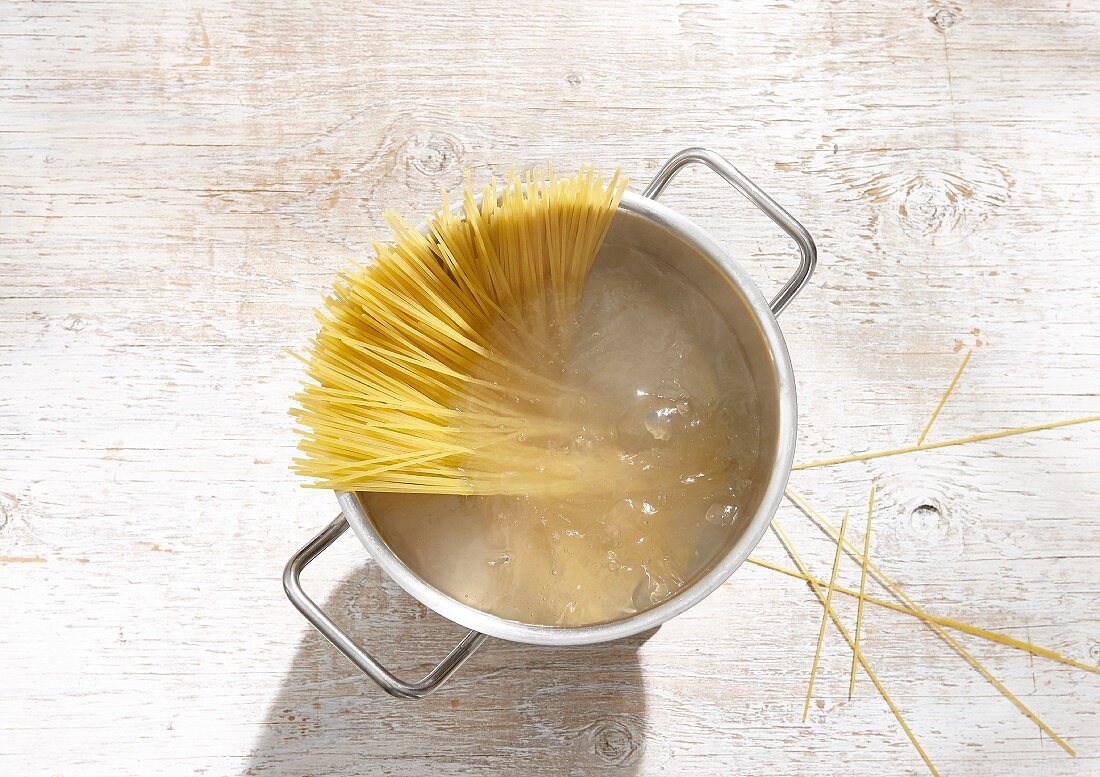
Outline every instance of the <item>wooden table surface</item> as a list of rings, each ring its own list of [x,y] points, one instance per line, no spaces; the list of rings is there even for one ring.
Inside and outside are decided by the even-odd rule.
[[[558,651],[491,640],[436,697],[416,704],[390,700],[311,630],[284,598],[278,577],[288,556],[337,512],[331,493],[303,490],[287,468],[295,440],[286,413],[300,370],[283,349],[301,345],[314,327],[310,312],[338,269],[386,236],[383,209],[422,215],[464,180],[541,162],[621,166],[638,190],[673,151],[697,143],[724,153],[801,219],[819,242],[821,270],[781,320],[799,380],[799,460],[913,443],[967,348],[975,353],[930,440],[1100,413],[1100,5],[1095,2],[683,3],[350,2],[140,3],[90,0],[0,4],[0,773],[26,775],[676,774],[921,775],[928,771],[865,676],[847,699],[849,651],[830,630],[808,723],[800,715],[822,609],[801,583],[746,567],[698,607],[643,639]],[[846,506],[861,516],[872,481],[879,489],[871,554],[925,608],[1056,649],[1091,666],[1100,661],[1100,426],[1089,425],[794,474],[791,482],[836,522]],[[871,607],[865,619],[865,652],[942,775],[1100,774],[1100,677],[967,636],[962,643],[1079,753],[1072,759],[948,647],[915,621]],[[422,672],[463,633],[388,583],[353,539],[346,536],[307,573],[307,587],[359,638],[402,674]],[[793,249],[767,221],[711,175],[693,170],[675,182],[666,199],[713,234],[770,292],[792,271]],[[828,577],[832,546],[788,503],[779,514],[817,574]],[[839,578],[858,586],[858,567],[845,561]],[[770,535],[757,553],[785,560]]]

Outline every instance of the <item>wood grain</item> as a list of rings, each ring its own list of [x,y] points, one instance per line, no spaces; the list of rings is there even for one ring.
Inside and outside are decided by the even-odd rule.
[[[55,1],[0,4],[0,597],[0,773],[28,775],[675,773],[924,774],[924,767],[864,678],[847,700],[849,654],[828,634],[808,724],[798,721],[820,609],[804,585],[748,567],[701,605],[646,638],[582,649],[548,650],[490,641],[439,696],[411,705],[386,698],[311,630],[286,602],[277,579],[287,556],[336,512],[331,495],[302,490],[286,470],[293,442],[286,411],[299,371],[284,352],[312,332],[311,309],[337,269],[384,236],[383,209],[423,214],[470,169],[476,177],[542,161],[622,166],[638,188],[679,147],[705,144],[726,155],[806,223],[821,247],[820,274],[781,320],[800,382],[800,460],[914,443],[966,347],[975,355],[928,440],[1096,413],[1100,360],[1100,149],[1100,6],[1094,2],[708,3],[181,2]],[[793,483],[834,520],[879,484],[872,555],[922,606],[1098,663],[1100,429],[1089,426],[796,474]],[[1080,753],[1072,760],[931,635],[903,617],[868,609],[860,643],[943,775],[1091,775],[1100,770],[1098,678],[968,638],[964,642]],[[442,655],[461,633],[389,584],[348,537],[307,574],[310,589],[388,662],[411,675]],[[767,221],[702,171],[678,177],[666,200],[704,226],[773,291],[793,268],[792,250]],[[820,577],[831,559],[829,545],[789,506],[780,515]],[[843,563],[841,582],[858,586],[858,567]],[[769,537],[757,552],[778,561],[782,552]]]

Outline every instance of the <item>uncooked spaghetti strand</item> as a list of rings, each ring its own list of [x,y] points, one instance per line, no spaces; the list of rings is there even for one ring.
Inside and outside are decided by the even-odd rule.
[[[387,364],[405,375],[408,381],[419,382],[430,377],[404,365],[409,363],[431,372],[465,381],[468,385],[479,386],[491,392],[503,392],[531,399],[537,399],[540,395],[528,390],[520,389],[516,385],[502,386],[496,381],[473,377],[436,360],[418,356],[404,355],[375,347],[369,343],[348,338],[339,338],[350,348],[373,354],[383,353],[386,357]],[[546,389],[554,391],[559,390],[559,385],[550,379],[528,371],[519,371],[519,375],[525,380],[542,383]],[[491,351],[484,355],[491,362],[499,361]],[[507,363],[500,359],[502,365]],[[506,365],[514,368],[513,364]]]
[[[359,333],[353,333],[351,340],[367,341],[367,337],[375,342],[392,344],[398,346],[400,351],[412,351],[424,354],[434,354],[435,359],[455,365],[472,364],[474,358],[492,359],[492,354],[485,346],[468,339],[463,342],[451,339],[438,330],[434,331],[416,328],[412,323],[393,318],[386,322],[385,328],[376,328],[368,330],[370,334],[365,337]],[[322,333],[325,339],[340,339],[343,328],[333,324],[327,331]],[[321,355],[328,356],[328,351],[323,348],[317,348]],[[326,341],[319,337],[318,342],[322,344]]]
[[[968,349],[961,363],[957,369],[952,379],[920,435],[917,441],[917,445],[921,445],[924,441],[959,380],[972,354],[972,349]]]
[[[335,384],[360,391],[367,396],[387,397],[399,401],[415,398],[420,401],[438,401],[438,397],[433,397],[420,388],[409,385],[381,372],[376,365],[364,362],[359,364],[352,363],[347,354],[343,353],[336,347],[327,347],[324,359],[320,358],[318,353],[324,345],[310,346],[308,364],[313,377],[324,386],[328,380]],[[308,386],[302,393],[311,394],[317,386]],[[436,387],[442,391],[447,388],[443,383],[435,382]]]
[[[377,261],[375,272],[389,280],[392,284],[403,288],[407,294],[417,293],[423,295],[431,306],[434,314],[446,317],[456,326],[460,326],[468,333],[477,333],[479,325],[484,323],[485,316],[476,303],[477,295],[461,288],[452,277],[448,275],[443,265],[435,261],[422,261],[416,264],[415,247],[398,243],[388,261]],[[421,250],[435,253],[434,245],[429,245]],[[433,269],[425,271],[425,266]]]
[[[971,436],[924,444],[826,459],[794,464],[792,470],[805,470],[916,452],[1014,436],[1100,421],[1100,414],[1084,417],[972,435]]]
[[[431,416],[436,424],[445,419],[462,419],[466,421],[510,425],[529,433],[542,435],[561,434],[571,431],[572,427],[545,419],[536,414],[517,416],[505,415],[504,411],[511,408],[504,408],[499,413],[483,413],[454,409],[439,405],[422,404],[364,399],[354,392],[320,387],[318,391],[310,395],[299,394],[293,398],[302,405],[313,409],[334,407],[357,408],[389,412],[395,407],[405,408],[411,418],[416,418],[425,423],[429,422],[422,416]],[[296,408],[291,410],[291,415],[299,415],[300,411]]]
[[[447,207],[446,197],[444,194],[444,211],[428,223],[428,228],[432,238],[435,251],[448,272],[460,287],[469,293],[471,303],[477,305],[482,317],[488,320],[492,315],[500,313],[500,308],[486,284],[486,278],[478,273],[478,262],[467,235],[467,225],[459,220]]]
[[[810,677],[807,688],[802,716],[803,723],[807,720],[809,707],[812,696],[813,687],[817,672],[826,630],[830,614],[833,589],[836,583],[836,578],[842,553],[842,542],[838,540],[826,596]],[[849,514],[847,509],[843,517],[841,526],[840,537],[844,536]],[[858,654],[858,647],[853,654]]]
[[[380,357],[391,362],[395,358],[418,360],[414,357],[404,357],[397,352],[384,350],[369,343],[334,334],[326,336],[331,340],[340,343],[350,351],[362,351],[367,360],[353,363],[339,353],[339,349],[317,345],[314,350],[319,351],[323,349],[328,360],[358,371],[370,370],[363,375],[369,375],[375,387],[385,384],[392,388],[394,397],[399,395],[401,390],[410,391],[415,383],[421,387],[434,386],[435,390],[429,393],[437,397],[454,394],[454,385],[397,365],[391,365],[405,374],[406,380],[402,381],[391,375],[383,375],[372,371],[377,365],[374,360]],[[492,391],[506,390],[492,381],[472,377],[450,370],[440,361],[439,369],[459,376],[469,384],[478,385]],[[549,388],[556,389],[557,385],[539,376],[523,372],[524,377],[537,378],[548,384]],[[485,352],[489,363],[495,363],[497,357],[491,352]],[[332,366],[323,363],[312,367],[316,370],[325,370]],[[437,359],[427,360],[419,357],[423,364]],[[373,386],[360,386],[366,391]]]
[[[938,624],[927,619],[924,623],[986,679],[1024,714],[1044,731],[1069,754],[1075,756],[1075,750],[1002,683],[957,640]],[[827,536],[835,540],[838,535],[836,529],[799,494],[789,487],[784,491],[788,498]],[[897,599],[912,609],[919,610],[919,606],[898,587],[874,562],[868,561],[867,568],[869,573]],[[858,550],[847,541],[843,540],[845,551],[853,558],[858,558]]]
[[[412,224],[395,212],[389,211],[384,216],[398,240],[389,246],[373,243],[378,258],[373,266],[375,272],[390,275],[408,290],[430,290],[443,292],[446,296],[436,295],[436,302],[444,312],[453,307],[458,309],[466,320],[478,317],[475,295],[458,293],[460,289],[464,291],[455,277],[449,274],[438,244],[433,238],[431,230],[425,234],[416,229]]]
[[[593,169],[589,168],[582,174],[580,190],[585,201],[579,209],[576,232],[574,236],[573,250],[570,256],[573,262],[572,282],[569,291],[570,302],[575,305],[583,288],[584,276],[581,271],[587,260],[585,253],[585,242],[593,215],[588,202],[592,195],[593,185]]]
[[[446,196],[422,233],[397,214],[386,214],[395,242],[375,247],[376,261],[368,266],[352,260],[316,313],[322,329],[301,358],[312,381],[297,394],[301,457],[294,469],[331,485],[346,488],[391,490],[403,485],[434,493],[510,492],[513,484],[545,489],[560,487],[502,474],[540,461],[519,444],[520,437],[550,437],[570,431],[540,418],[539,402],[546,396],[561,400],[561,388],[545,369],[547,349],[557,346],[542,333],[565,319],[552,309],[556,299],[572,311],[625,184],[618,173],[608,182],[588,166],[573,175],[557,178],[550,169],[507,176],[500,187],[491,180],[477,203],[468,180],[458,208],[452,209]],[[561,461],[562,473],[573,473],[577,464]]]
[[[422,304],[405,299],[367,274],[358,279],[352,292],[369,304],[373,303],[372,297],[378,297],[388,305],[392,305],[396,310],[408,317],[407,321],[396,315],[387,322],[393,326],[398,327],[406,334],[423,339],[424,333],[440,338],[440,344],[449,344],[466,349],[477,355],[484,355],[486,350],[485,344],[474,339],[475,333],[461,331],[448,322],[433,316]],[[412,321],[425,328],[417,328]],[[369,296],[363,292],[369,292]]]
[[[1096,674],[1100,674],[1100,667],[1092,666],[1064,656],[1050,649],[950,618],[931,614],[925,611],[877,597],[871,594],[865,594],[863,600],[868,603],[927,622],[932,623],[973,635],[1004,646],[1016,649],[1072,667]],[[750,555],[746,561],[756,566],[774,571],[809,583],[811,579],[796,570]],[[839,585],[834,586],[835,591],[852,598],[859,598],[858,590]],[[813,582],[822,587],[827,586],[827,581],[814,577]]]
[[[475,449],[470,445],[463,445],[456,442],[448,444],[438,436],[433,439],[425,439],[424,434],[411,434],[393,430],[375,428],[371,430],[369,437],[370,444],[367,448],[373,455],[367,457],[351,454],[354,431],[351,424],[341,425],[335,421],[313,433],[322,434],[336,430],[337,434],[333,434],[333,444],[328,446],[333,453],[338,451],[337,446],[341,446],[350,452],[346,462],[331,462],[327,468],[339,470],[351,465],[363,465],[386,462],[403,458],[411,460],[427,451],[444,451],[451,455],[469,455]],[[415,447],[411,444],[414,440],[418,441]]]
[[[626,180],[622,177],[621,171],[616,170],[607,186],[606,197],[599,212],[599,220],[597,229],[592,234],[592,244],[586,254],[594,261],[600,245],[603,243],[626,188]]]
[[[483,211],[478,209],[470,189],[465,192],[465,211],[466,223],[470,228],[474,244],[477,249],[473,254],[479,258],[479,263],[498,304],[509,309],[518,309],[518,304],[507,281],[506,270],[501,264],[498,254],[488,234],[490,207],[495,208],[495,197],[489,198],[487,186],[482,202]]]
[[[867,519],[864,536],[864,543],[861,567],[860,585],[858,597],[856,626],[854,639],[858,649],[860,640],[863,616],[866,589],[867,567],[869,551],[873,512],[876,488],[874,484],[871,487],[868,505]],[[850,700],[854,692],[857,664],[854,652],[851,665],[848,696]]]
[[[860,663],[906,735],[932,774],[939,777],[939,773],[883,685],[831,606],[818,586],[813,580],[808,580],[810,588],[858,659]],[[773,519],[771,528],[798,569],[809,578],[809,570],[795,550],[789,537],[777,520]]]

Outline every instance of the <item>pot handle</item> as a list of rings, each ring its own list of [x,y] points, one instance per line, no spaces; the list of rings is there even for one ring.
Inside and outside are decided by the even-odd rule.
[[[323,636],[390,695],[403,699],[419,699],[430,695],[462,665],[487,639],[487,635],[471,630],[453,650],[419,682],[409,683],[398,678],[352,640],[303,590],[300,580],[301,571],[348,529],[349,525],[342,512],[320,533],[299,550],[288,562],[283,572],[283,587],[290,601]]]
[[[800,262],[797,270],[770,303],[773,314],[778,315],[805,286],[814,271],[817,261],[817,249],[811,236],[801,224],[765,192],[738,169],[717,153],[705,148],[693,147],[682,150],[671,157],[661,168],[643,192],[643,196],[656,200],[675,175],[691,164],[702,164],[716,173],[758,207],[794,240],[800,252]]]

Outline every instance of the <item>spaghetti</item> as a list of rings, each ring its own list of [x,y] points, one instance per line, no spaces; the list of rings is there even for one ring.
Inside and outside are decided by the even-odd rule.
[[[395,214],[387,214],[395,242],[375,245],[376,261],[344,271],[317,314],[322,328],[300,357],[310,378],[295,398],[302,456],[294,461],[294,470],[314,481],[309,485],[343,490],[453,494],[493,494],[544,491],[576,474],[576,465],[523,441],[568,432],[540,407],[540,399],[560,394],[553,377],[553,346],[565,337],[587,277],[627,183],[617,173],[608,181],[587,167],[565,178],[533,171],[511,178],[500,190],[491,182],[477,199],[468,184],[458,209],[449,209],[445,194],[442,207],[422,232]],[[585,461],[586,471],[600,463]]]

